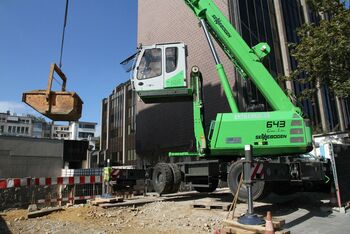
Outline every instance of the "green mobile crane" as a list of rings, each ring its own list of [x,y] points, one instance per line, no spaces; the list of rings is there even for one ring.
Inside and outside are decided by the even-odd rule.
[[[322,181],[323,177],[322,162],[305,159],[299,156],[312,150],[312,139],[309,121],[303,118],[301,110],[291,102],[261,62],[271,52],[268,44],[262,43],[250,48],[212,0],[183,0],[199,20],[216,64],[216,69],[231,111],[230,113],[218,113],[212,122],[206,135],[203,122],[202,75],[197,65],[191,68],[189,81],[187,81],[186,60],[186,45],[182,43],[165,43],[139,47],[139,51],[133,56],[135,60],[132,84],[141,99],[146,103],[155,103],[177,101],[193,101],[194,134],[196,141],[196,152],[170,152],[169,157],[193,157],[199,160],[174,164],[166,163],[159,163],[153,168],[152,179],[155,190],[159,193],[171,193],[177,191],[181,182],[191,182],[193,187],[199,192],[210,192],[216,189],[219,179],[227,181],[232,193],[236,192],[242,167],[239,159],[243,157],[245,145],[251,145],[253,149],[253,156],[256,160],[252,178],[257,181],[253,187],[253,198],[257,199],[265,193],[268,184],[293,181]],[[233,64],[237,72],[245,79],[251,79],[270,105],[273,111],[265,112],[239,112],[232,90],[222,64],[213,43],[212,38],[216,40]],[[246,200],[246,193],[243,187],[239,194],[239,200]]]

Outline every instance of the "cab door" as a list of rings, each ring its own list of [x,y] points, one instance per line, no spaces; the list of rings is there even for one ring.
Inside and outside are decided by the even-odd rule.
[[[134,80],[133,78],[134,86],[136,91],[145,91],[160,90],[164,89],[163,82],[164,78],[163,59],[163,45],[154,45],[152,46],[148,46],[143,48],[137,62],[136,71],[134,75]]]
[[[174,44],[164,44],[163,53],[164,51],[164,62],[163,66],[165,69],[164,73],[164,83],[163,85],[165,89],[181,88],[186,87],[186,48],[184,43],[176,43]]]

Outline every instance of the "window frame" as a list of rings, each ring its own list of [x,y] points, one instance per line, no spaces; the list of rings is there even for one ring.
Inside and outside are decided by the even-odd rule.
[[[155,78],[163,75],[163,59],[162,61],[163,55],[163,48],[155,47],[157,48],[153,48],[145,49],[140,58],[139,66],[137,68],[137,72],[136,76],[137,80],[145,80]],[[139,76],[140,70],[140,65],[141,61],[148,50],[160,50],[160,61],[158,61],[161,65],[160,74],[156,74],[156,75],[144,78],[140,78]]]
[[[178,57],[178,47],[174,46],[170,47],[166,47],[165,50],[165,67],[166,73],[171,73],[176,71],[178,67],[179,58]],[[174,70],[168,71],[168,59],[167,50],[171,50],[169,49],[175,49],[175,67],[172,69]]]

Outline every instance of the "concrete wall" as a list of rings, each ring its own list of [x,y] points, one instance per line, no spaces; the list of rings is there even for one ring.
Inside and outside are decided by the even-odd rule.
[[[31,177],[44,177],[51,176],[49,177],[60,176],[63,165],[63,141],[59,140],[55,140],[31,138],[3,136],[0,136],[0,178]]]
[[[138,0],[138,42],[146,45],[164,42],[184,42],[188,47],[187,68],[188,74],[192,66],[198,65],[203,75],[204,85],[204,99],[206,119],[206,126],[208,127],[211,120],[215,119],[216,113],[229,111],[228,105],[219,81],[215,68],[215,63],[202,30],[198,24],[198,20],[189,8],[185,5],[184,1],[178,0]],[[193,129],[192,106],[192,102],[183,103],[145,104],[140,100],[137,101],[136,138],[136,150],[139,155],[147,161],[159,161],[161,156],[165,161],[168,150],[173,150],[177,151],[182,150],[186,151],[191,150],[193,143]],[[234,72],[232,63],[226,57],[217,44],[216,45],[217,51],[225,68],[232,87],[234,86]],[[222,1],[216,0],[217,5],[224,13],[228,15],[228,9],[226,1]]]

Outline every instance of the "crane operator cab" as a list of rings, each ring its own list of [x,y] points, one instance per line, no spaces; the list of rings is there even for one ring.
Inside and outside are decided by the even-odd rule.
[[[134,89],[145,103],[156,103],[178,101],[187,101],[192,100],[192,90],[186,86],[190,82],[187,82],[186,65],[186,47],[184,43],[168,43],[164,44],[156,44],[148,46],[141,46],[138,52],[133,56],[134,64],[130,70],[133,70],[133,74],[131,79]],[[125,65],[128,59],[130,61],[131,57],[121,63],[121,64]]]

